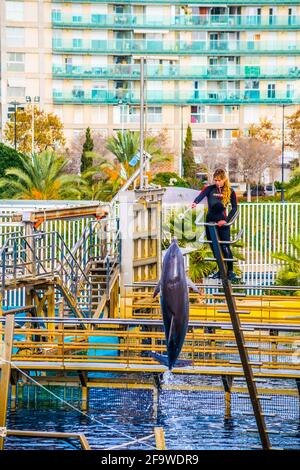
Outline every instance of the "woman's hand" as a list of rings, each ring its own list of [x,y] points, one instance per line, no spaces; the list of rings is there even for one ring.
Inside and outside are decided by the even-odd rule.
[[[227,223],[226,220],[222,220],[218,222],[217,223],[218,227],[221,227]]]
[[[193,202],[191,206],[192,210],[193,209],[195,208],[197,204],[194,202]]]

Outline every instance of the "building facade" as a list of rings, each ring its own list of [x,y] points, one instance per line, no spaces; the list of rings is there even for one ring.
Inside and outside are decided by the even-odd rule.
[[[287,105],[286,114],[291,114],[300,103],[300,2],[292,0],[237,0],[200,2],[195,0],[125,0],[121,1],[83,0],[29,0],[19,1],[1,0],[1,118],[2,130],[16,100],[23,107],[26,96],[40,96],[40,106],[47,111],[54,111],[63,120],[67,140],[71,139],[88,126],[106,136],[118,129],[139,129],[140,56],[146,57],[146,79],[147,129],[157,131],[167,128],[171,145],[180,153],[187,124],[191,124],[197,153],[201,154],[201,147],[208,141],[225,145],[237,137],[239,128],[244,129],[262,117],[269,117],[279,129],[282,125],[282,104]]]

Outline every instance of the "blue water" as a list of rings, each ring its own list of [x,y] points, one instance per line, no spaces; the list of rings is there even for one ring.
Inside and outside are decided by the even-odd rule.
[[[66,432],[80,432],[84,433],[93,449],[102,449],[123,444],[131,440],[152,434],[154,426],[158,425],[164,428],[167,448],[194,450],[209,449],[250,449],[260,445],[258,434],[246,431],[256,428],[254,417],[242,414],[252,410],[249,399],[242,398],[236,393],[232,393],[232,415],[230,419],[224,419],[224,393],[216,391],[195,391],[163,390],[160,395],[158,408],[154,409],[152,390],[106,389],[91,389],[88,414],[93,420],[46,397],[44,391],[34,399],[29,393],[28,398],[15,412],[9,411],[8,428],[12,429],[35,430]],[[262,405],[265,412],[276,413],[276,417],[266,417],[267,429],[279,431],[282,434],[270,434],[272,445],[279,448],[300,449],[300,433],[299,400],[297,396],[281,396],[272,394],[274,381],[263,385],[271,390],[266,396],[271,400],[262,400]],[[48,439],[24,439],[9,437],[5,445],[5,449],[33,449],[72,450],[81,448],[77,440],[67,441]],[[72,390],[72,401],[70,393],[66,394],[62,388],[50,388],[64,398],[80,409],[77,393]],[[145,444],[133,444],[127,449],[153,449],[155,445],[153,437]],[[282,382],[277,381],[276,388],[285,386]],[[180,378],[182,384],[185,378]],[[294,383],[290,381],[293,388]]]

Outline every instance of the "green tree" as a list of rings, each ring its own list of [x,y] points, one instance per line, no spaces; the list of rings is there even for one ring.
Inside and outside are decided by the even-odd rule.
[[[194,156],[192,140],[192,133],[190,125],[188,125],[186,133],[186,138],[185,138],[183,155],[182,159],[183,169],[183,177],[187,179],[191,187],[195,187],[198,188],[199,183],[196,178],[196,175],[198,167],[194,160]]]
[[[56,149],[56,148],[65,144],[65,138],[63,132],[63,125],[59,117],[52,113],[47,113],[43,110],[39,110],[37,106],[34,106],[34,148],[36,153],[42,152],[49,148]],[[16,115],[17,147],[19,151],[25,154],[30,154],[32,150],[32,110],[31,106],[27,106],[24,110],[17,109]],[[12,145],[13,145],[15,136],[14,125],[14,116],[13,114],[5,126],[4,133],[6,141]]]
[[[94,200],[109,201],[117,192],[124,181],[120,174],[120,164],[117,162],[109,162],[104,159],[98,160],[98,164],[90,168],[85,172],[81,176],[79,187],[81,199],[88,200]]]
[[[35,154],[32,158],[27,156],[20,156],[21,164],[20,168],[13,167],[6,170],[6,177],[0,178],[0,188],[4,188],[8,187],[12,193],[12,197],[16,199],[31,199],[40,200],[74,198],[78,198],[80,194],[74,184],[79,182],[79,178],[74,175],[70,175],[66,174],[66,168],[69,162],[62,157],[57,157],[53,150],[48,150],[39,154]]]
[[[160,172],[162,173],[157,173],[154,177],[152,181],[154,183],[163,186],[185,187],[188,188],[189,184],[183,179],[179,177],[176,173],[172,172]]]
[[[91,129],[88,127],[86,130],[85,141],[83,145],[83,149],[81,157],[81,165],[80,169],[81,173],[83,173],[93,166],[93,160],[90,152],[92,152],[94,148],[94,143],[91,134]]]
[[[136,169],[128,164],[139,151],[140,140],[140,136],[139,132],[132,132],[128,130],[124,132],[118,131],[115,135],[108,138],[106,147],[111,153],[115,155],[119,162],[121,167],[122,175],[126,175],[126,179],[128,179]],[[156,136],[149,135],[145,137],[144,146],[144,150],[152,156],[151,163],[155,163],[159,161],[169,160],[170,156],[166,153],[164,151],[160,144],[160,139]]]
[[[300,286],[300,237],[290,239],[290,242],[293,249],[293,255],[282,252],[274,253],[272,255],[274,259],[280,260],[284,262],[284,266],[280,269],[277,275],[276,282],[277,285],[290,286]],[[298,291],[293,291],[291,295],[300,295],[300,290]]]
[[[291,178],[288,183],[285,184],[286,193],[285,194],[287,199],[291,201],[299,201],[300,197],[300,169],[296,168],[293,172]]]
[[[0,178],[3,178],[7,169],[13,166],[13,167],[17,168],[21,168],[22,166],[21,154],[18,152],[13,148],[6,145],[2,143],[0,143]],[[9,190],[10,186],[5,188],[5,190],[6,197],[10,198],[11,194]],[[4,189],[2,189],[0,195],[1,193],[1,197],[4,190]]]

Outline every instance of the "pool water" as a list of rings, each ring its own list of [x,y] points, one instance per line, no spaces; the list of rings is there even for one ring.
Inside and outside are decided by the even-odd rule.
[[[93,449],[99,450],[118,445],[152,434],[154,426],[164,426],[167,449],[205,450],[226,449],[250,449],[261,445],[257,433],[248,431],[256,428],[254,416],[245,414],[252,411],[251,403],[246,394],[232,393],[232,410],[230,418],[224,418],[225,410],[224,395],[223,391],[161,390],[158,406],[153,404],[153,394],[151,390],[142,390],[94,388],[90,390],[88,417],[44,396],[31,397],[14,411],[9,411],[7,427],[13,429],[84,433]],[[275,413],[276,417],[266,417],[268,431],[277,431],[281,434],[269,434],[273,447],[288,449],[300,449],[300,425],[299,396],[275,395],[273,391],[274,383],[270,383],[263,386],[269,388],[268,394],[263,395],[268,399],[261,401],[264,412]],[[79,442],[75,440],[67,441],[52,439],[34,439],[9,437],[5,444],[5,449],[50,449],[55,450],[80,449]],[[132,443],[127,449],[142,449],[147,450],[156,448],[153,437],[146,443]],[[80,409],[80,393],[72,393],[72,405]],[[70,402],[70,396],[61,388],[56,388],[55,393]],[[281,387],[283,382],[276,382]]]

